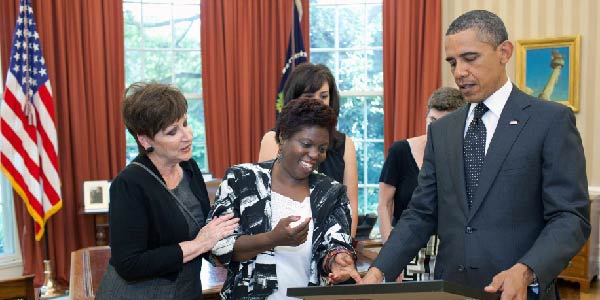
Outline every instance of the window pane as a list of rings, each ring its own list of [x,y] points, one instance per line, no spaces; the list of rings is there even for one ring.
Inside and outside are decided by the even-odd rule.
[[[368,84],[366,76],[366,59],[364,51],[356,50],[350,50],[348,51],[340,51],[340,64],[338,88],[343,91],[354,90],[368,90]]]
[[[365,35],[364,26],[365,22],[364,7],[363,5],[353,5],[349,6],[342,6],[339,12],[339,31],[340,29],[339,44],[339,48],[352,48],[361,46],[365,44],[364,33]]]
[[[181,6],[176,6],[173,8],[174,24],[174,47],[177,48],[196,49],[200,49],[200,16],[199,5],[185,5]]]
[[[367,189],[367,208],[365,212],[366,213],[373,213],[377,214],[378,197],[379,189],[377,188],[371,187]]]
[[[197,163],[202,172],[208,172],[208,167],[206,154],[207,154],[206,148],[206,144],[199,144],[193,143],[192,152],[192,157]]]
[[[125,72],[126,86],[128,86],[132,83],[143,80],[142,62],[143,56],[143,52],[141,51],[129,50],[125,52],[125,59],[126,63],[125,66]]]
[[[379,139],[383,140],[384,136],[384,122],[383,97],[379,96],[366,97],[367,111],[367,139]]]
[[[157,51],[149,51],[145,52],[145,69],[144,80],[155,80],[162,83],[172,83],[172,51]]]
[[[311,48],[335,48],[335,7],[319,6],[311,6],[310,11],[310,38]]]
[[[359,140],[358,141],[354,140],[355,144],[357,156],[357,160],[358,178],[359,186],[365,181],[364,178],[365,161],[366,157],[364,154],[365,150],[364,147],[364,143]],[[361,196],[360,192],[359,194],[359,198]]]
[[[126,163],[128,164],[139,154],[137,146],[137,144],[127,144],[126,147]]]
[[[359,197],[358,206],[358,214],[365,214],[367,206],[367,202],[364,200],[366,199],[365,194],[365,188],[364,188],[359,185],[358,192],[358,199]]]
[[[16,241],[14,233],[15,227],[15,218],[13,208],[13,191],[7,179],[3,176],[1,176],[0,181],[0,259],[8,256],[12,256],[16,253],[15,244]]]
[[[366,154],[367,158],[366,161],[368,184],[378,184],[381,171],[383,163],[384,151],[384,146],[383,142],[366,142],[367,148]]]
[[[165,4],[144,4],[142,8],[143,18],[144,48],[170,48],[172,43],[171,19],[170,21],[171,13],[171,5]]]
[[[204,118],[203,101],[199,99],[189,99],[188,102],[188,113],[187,111],[189,125],[193,132],[193,139],[192,156],[199,166],[201,170],[207,172],[208,170],[206,151],[205,121]]]
[[[3,223],[6,221],[4,216],[4,212],[3,203],[0,203],[0,256],[4,255],[5,253],[5,232],[4,234],[5,228],[3,227],[5,227]],[[2,201],[1,199],[0,202]]]
[[[188,117],[188,121],[193,131],[194,141],[198,140],[199,141],[205,141],[205,126],[203,105],[203,101],[199,99],[195,99],[193,100],[188,100],[188,111],[187,113]]]
[[[348,135],[354,139],[358,138],[362,138],[363,132],[362,128],[363,120],[363,108],[362,99],[359,97],[342,97],[340,103],[340,110],[338,120],[338,130]]]
[[[382,21],[382,5],[367,5],[367,46],[376,46],[381,47],[383,46]]]
[[[337,52],[333,52],[329,51],[325,52],[313,51],[311,51],[310,56],[310,62],[314,64],[323,64],[327,66],[333,72],[335,77],[335,68],[337,57]]]
[[[175,66],[175,85],[185,93],[202,94],[201,69],[201,55],[199,51],[180,51],[176,53]]]
[[[124,26],[125,48],[137,48],[141,47],[141,5],[132,3],[123,3],[124,17]]]
[[[366,57],[367,71],[366,89],[375,90],[383,90],[383,55],[382,50],[369,50]]]

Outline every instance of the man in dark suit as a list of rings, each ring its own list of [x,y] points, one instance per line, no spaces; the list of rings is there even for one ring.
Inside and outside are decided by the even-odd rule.
[[[588,197],[584,152],[573,114],[566,106],[532,97],[524,93],[511,83],[506,74],[506,66],[514,50],[502,20],[491,12],[478,10],[465,13],[453,22],[446,33],[445,44],[446,60],[450,65],[456,83],[470,104],[431,124],[418,186],[409,205],[361,283],[376,283],[384,280],[393,281],[432,233],[437,232],[440,239],[439,252],[435,268],[435,277],[491,292],[502,292],[502,299],[556,299],[555,278],[584,244],[590,234]]]

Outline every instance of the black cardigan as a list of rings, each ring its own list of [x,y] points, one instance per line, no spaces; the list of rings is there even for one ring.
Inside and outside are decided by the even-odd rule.
[[[156,179],[140,166],[129,164],[112,182],[110,188],[109,218],[111,255],[110,263],[122,278],[129,281],[151,278],[158,276],[174,280],[183,265],[183,253],[178,243],[188,240],[189,229],[185,218],[171,195]],[[179,163],[183,170],[191,176],[190,184],[192,192],[201,203],[205,219],[210,207],[206,187],[201,173],[195,161],[191,160]],[[150,169],[164,182],[157,169],[146,155],[140,155],[133,160],[142,164]]]

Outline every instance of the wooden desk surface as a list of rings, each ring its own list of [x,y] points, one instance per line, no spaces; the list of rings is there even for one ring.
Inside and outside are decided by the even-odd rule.
[[[203,291],[202,293],[205,300],[220,299],[219,294],[228,271],[222,267],[216,267],[204,259],[201,271],[201,280]],[[358,253],[357,268],[360,274],[364,275],[368,269],[373,259],[373,254],[365,250],[371,247],[361,247],[361,242],[359,242],[359,246],[357,248]],[[368,246],[372,246],[373,242],[369,242]]]
[[[35,299],[33,282],[34,278],[34,275],[27,275],[13,278],[5,279],[0,280],[0,299],[20,299],[33,300]]]

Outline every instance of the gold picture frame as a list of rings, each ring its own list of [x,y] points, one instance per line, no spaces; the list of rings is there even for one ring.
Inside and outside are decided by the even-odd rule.
[[[518,40],[516,44],[516,62],[517,66],[516,79],[516,83],[518,87],[530,95],[543,99],[561,103],[569,107],[575,112],[579,112],[580,106],[579,98],[580,54],[581,35],[572,36],[549,38]]]

